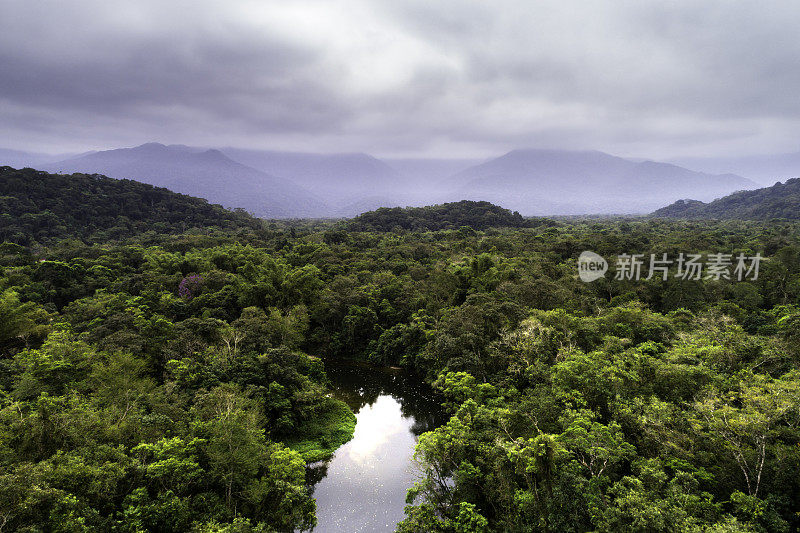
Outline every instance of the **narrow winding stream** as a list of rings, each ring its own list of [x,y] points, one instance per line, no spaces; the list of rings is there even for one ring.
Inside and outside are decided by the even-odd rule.
[[[311,472],[317,504],[318,524],[313,533],[338,533],[394,531],[397,522],[403,519],[406,493],[416,480],[417,474],[412,458],[418,435],[435,427],[443,422],[438,400],[431,389],[417,378],[401,370],[335,360],[325,360],[326,371],[333,384],[333,395],[347,403],[356,414],[357,422],[353,439],[338,449],[332,459],[325,463],[311,466]]]

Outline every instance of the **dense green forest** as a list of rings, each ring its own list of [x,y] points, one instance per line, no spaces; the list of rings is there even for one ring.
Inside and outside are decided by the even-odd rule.
[[[344,225],[349,231],[391,231],[395,229],[422,231],[432,231],[465,227],[481,230],[493,227],[529,227],[534,224],[519,214],[484,201],[463,201],[423,207],[389,208],[382,208],[359,215]]]
[[[252,230],[261,226],[258,221],[243,212],[233,212],[203,200],[130,180],[116,180],[104,176],[79,174],[67,175],[52,174],[27,168],[18,170],[3,165],[0,169],[0,242],[4,241],[27,245],[37,242],[52,242],[68,238],[78,238],[88,242],[103,242],[125,238],[148,231],[157,234],[172,234],[183,233],[193,228],[200,229],[219,228],[229,231],[245,228]]]
[[[421,437],[416,454],[424,477],[410,492],[402,532],[543,531],[669,532],[797,532],[800,522],[800,225],[791,222],[683,221],[654,219],[539,221],[509,228],[488,227],[481,213],[474,221],[460,215],[451,230],[410,230],[397,223],[360,232],[341,223],[273,223],[205,234],[142,233],[117,242],[85,242],[81,224],[64,219],[64,241],[51,234],[30,245],[6,242],[0,253],[0,531],[287,531],[313,527],[315,508],[305,464],[327,456],[353,433],[354,418],[346,406],[326,395],[325,358],[351,358],[404,367],[438,388],[450,421]],[[613,258],[619,254],[740,253],[765,256],[758,279],[615,279]],[[591,249],[613,264],[608,276],[588,284],[577,279],[576,258]],[[117,221],[98,213],[88,224],[95,238]]]
[[[788,179],[784,184],[779,182],[770,187],[747,191],[740,191],[707,203],[694,200],[681,200],[656,211],[653,216],[692,219],[728,219],[759,220],[782,219],[797,220],[800,216],[800,178]]]

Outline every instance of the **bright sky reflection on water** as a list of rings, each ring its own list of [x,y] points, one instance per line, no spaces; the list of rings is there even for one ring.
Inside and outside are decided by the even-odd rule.
[[[337,451],[333,460],[329,463],[326,477],[315,487],[314,495],[317,500],[318,512],[318,525],[313,532],[354,532],[393,531],[397,522],[403,519],[403,507],[406,491],[414,484],[412,457],[416,440],[410,430],[413,420],[401,417],[400,402],[387,395],[379,397],[374,404],[365,406],[357,414],[357,423],[354,438]]]
[[[353,365],[335,364],[326,360],[326,370],[334,385],[333,395],[346,401],[356,413],[357,422],[353,439],[338,449],[332,459],[317,473],[325,476],[314,486],[314,496],[317,501],[318,524],[313,533],[337,533],[394,531],[397,523],[403,519],[406,493],[417,479],[418,471],[412,460],[418,434],[440,424],[438,403],[429,390],[415,378],[397,371]]]

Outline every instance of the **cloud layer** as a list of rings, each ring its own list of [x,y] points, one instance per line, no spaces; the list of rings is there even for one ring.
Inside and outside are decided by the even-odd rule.
[[[365,151],[386,155],[490,156],[516,147],[596,148],[631,156],[664,157],[797,150],[800,39],[796,38],[800,9],[798,2],[677,1],[661,3],[635,1],[565,2],[430,0],[258,1],[75,1],[5,0],[0,8],[0,146],[33,150],[63,151],[136,144],[152,140],[185,144],[327,151]]]

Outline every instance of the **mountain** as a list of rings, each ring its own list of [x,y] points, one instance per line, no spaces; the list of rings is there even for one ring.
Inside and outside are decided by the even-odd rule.
[[[777,218],[799,220],[800,216],[800,178],[789,179],[784,183],[777,183],[770,187],[747,191],[740,191],[708,203],[692,200],[681,200],[654,212],[652,216],[691,219],[738,219],[765,220]]]
[[[485,161],[485,159],[467,159],[461,158],[451,159],[429,158],[382,158],[381,160],[413,183],[421,186],[434,185],[455,174]]]
[[[446,229],[457,229],[463,226],[468,226],[478,230],[494,227],[529,227],[536,224],[525,219],[518,213],[484,201],[461,201],[423,207],[389,208],[380,208],[374,211],[364,213],[350,221],[346,226],[351,231],[391,231],[397,228],[416,231],[436,231]]]
[[[391,208],[395,207],[399,207],[404,204],[412,203],[417,203],[413,201],[400,202],[397,195],[393,197],[387,196],[380,196],[379,195],[362,197],[348,203],[340,204],[333,214],[337,217],[351,218],[372,210],[387,207]]]
[[[550,214],[627,213],[644,213],[680,198],[692,197],[704,200],[710,200],[737,190],[758,187],[753,181],[732,174],[716,175],[695,172],[675,165],[650,161],[633,161],[596,151],[514,150],[500,157],[461,171],[446,181],[458,197],[472,199],[484,199],[521,212],[525,215]]]
[[[260,228],[261,222],[244,213],[228,211],[205,200],[191,197],[130,180],[118,180],[96,175],[75,174],[71,175],[52,174],[27,168],[19,170],[3,165],[0,173],[0,240],[26,245],[68,238],[77,238],[92,242],[101,242],[128,237],[149,231],[161,233],[182,233],[192,228],[206,229],[214,227],[230,230]]]
[[[325,154],[260,150],[248,150],[224,147],[221,151],[234,160],[264,172],[286,178],[324,198],[334,204],[344,205],[368,198],[394,192],[401,189],[403,179],[399,173],[385,163],[367,154],[360,153],[340,154]]]
[[[149,143],[137,147],[92,152],[53,163],[38,164],[37,168],[49,171],[99,173],[115,178],[129,178],[209,200],[230,208],[240,207],[260,217],[350,217],[380,207],[438,204],[463,200],[488,201],[520,212],[524,215],[646,213],[682,198],[709,201],[737,190],[757,188],[754,182],[734,174],[712,174],[693,171],[673,164],[630,160],[595,151],[517,150],[487,161],[464,159],[379,159],[364,153],[327,154],[229,148],[211,149]],[[37,154],[7,153],[7,159],[30,159]]]
[[[54,161],[46,156],[46,154],[26,152],[22,151],[0,148],[0,164],[18,168],[38,166],[40,164]]]
[[[443,186],[443,180],[454,173],[481,162],[481,159],[389,158],[379,159],[368,154],[360,153],[327,154],[262,150],[248,150],[222,147],[221,151],[234,160],[262,171],[289,179],[326,199],[334,208],[333,215],[348,217],[381,207],[408,205],[424,205],[448,198],[447,191]]]
[[[319,217],[329,214],[329,208],[321,199],[291,181],[255,169],[234,161],[218,150],[203,150],[180,145],[167,146],[157,143],[149,143],[137,147],[102,151],[42,166],[43,171],[97,173],[120,179],[127,178],[169,189],[173,191],[201,197],[230,208],[242,208],[258,216],[268,218],[307,217]]]
[[[56,162],[64,159],[71,158],[90,153],[80,154],[53,154],[30,152],[0,148],[0,165],[3,165],[16,168],[25,168],[23,167],[35,168],[45,164]]]
[[[676,163],[686,167],[706,172],[718,173],[723,172],[731,172],[745,176],[766,185],[796,177],[800,177],[800,152],[790,153],[722,158],[687,158],[675,161]]]

